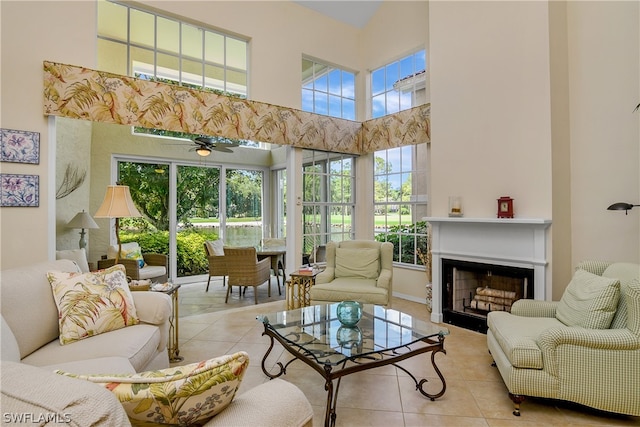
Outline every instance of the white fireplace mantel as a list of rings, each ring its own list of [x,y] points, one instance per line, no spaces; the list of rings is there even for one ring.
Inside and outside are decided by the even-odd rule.
[[[548,230],[552,220],[533,218],[529,219],[523,218],[504,219],[494,218],[436,217],[427,217],[422,220],[429,222],[432,228],[431,250],[432,254],[432,306],[431,321],[438,323],[443,322],[442,303],[442,274],[441,270],[443,258],[457,260],[534,269],[534,298],[543,300],[552,293],[548,286],[548,263],[547,256]]]

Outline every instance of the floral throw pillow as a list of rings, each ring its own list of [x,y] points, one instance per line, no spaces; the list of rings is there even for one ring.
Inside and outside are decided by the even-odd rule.
[[[99,384],[112,391],[120,401],[133,425],[140,425],[148,423],[170,425],[190,425],[202,423],[220,412],[228,406],[234,398],[249,364],[249,356],[245,351],[183,366],[133,374],[111,375],[79,375],[56,371],[59,374],[89,381]]]
[[[139,323],[133,299],[128,285],[124,266],[119,264],[106,269],[88,273],[49,271],[47,277],[52,287],[53,294],[59,313],[60,344],[64,345],[85,338]]]

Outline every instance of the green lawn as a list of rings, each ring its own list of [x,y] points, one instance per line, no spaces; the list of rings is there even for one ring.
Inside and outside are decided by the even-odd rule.
[[[380,227],[385,225],[385,217],[389,226],[398,225],[402,220],[402,224],[410,224],[412,219],[410,215],[392,216],[386,217],[382,215],[376,215],[374,218],[374,226]],[[260,221],[261,217],[245,217],[241,218],[227,218],[227,222],[249,222]],[[190,221],[195,224],[200,223],[219,223],[219,218],[190,218]],[[340,223],[343,218],[341,215],[333,215],[330,221],[334,224]],[[346,225],[350,225],[350,217],[346,217],[344,220]]]

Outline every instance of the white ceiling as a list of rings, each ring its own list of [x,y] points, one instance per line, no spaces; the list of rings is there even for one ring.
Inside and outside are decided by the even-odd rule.
[[[375,13],[379,7],[383,0],[294,0],[295,3],[319,12],[329,17],[358,28],[363,28]]]

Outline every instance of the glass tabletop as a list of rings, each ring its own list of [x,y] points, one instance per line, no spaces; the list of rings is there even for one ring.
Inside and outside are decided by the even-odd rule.
[[[435,340],[450,333],[447,329],[437,324],[428,323],[396,310],[364,303],[362,317],[355,327],[347,327],[341,324],[336,315],[337,303],[324,305],[318,305],[260,315],[256,318],[283,339],[294,349],[321,364],[337,365],[349,360],[355,360],[368,357],[374,358],[379,354],[389,351],[402,353],[402,348],[419,344],[428,345],[429,338]]]

